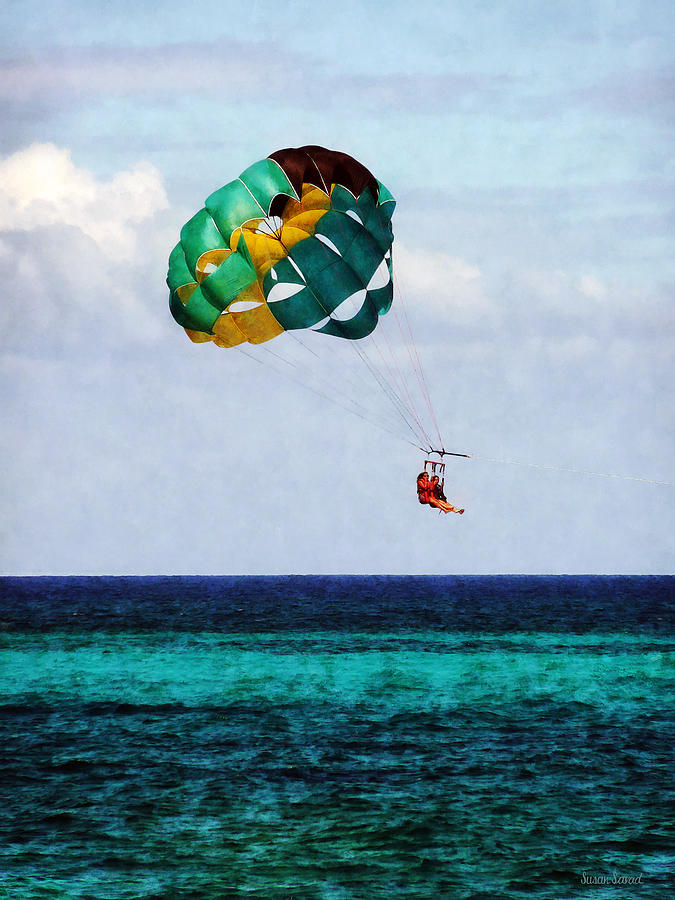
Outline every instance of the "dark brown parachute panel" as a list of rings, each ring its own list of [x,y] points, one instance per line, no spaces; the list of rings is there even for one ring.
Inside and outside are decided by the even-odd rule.
[[[378,182],[368,169],[352,157],[347,154],[317,146],[310,145],[299,148],[287,148],[272,153],[269,158],[277,161],[300,197],[303,183],[313,184],[329,194],[332,184],[340,184],[352,193],[357,199],[365,188],[369,188],[376,203],[378,198]]]

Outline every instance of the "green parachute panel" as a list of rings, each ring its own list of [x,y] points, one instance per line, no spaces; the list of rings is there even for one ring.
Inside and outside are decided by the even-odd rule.
[[[271,203],[276,195],[283,194],[295,199],[299,199],[291,183],[279,165],[272,160],[266,159],[258,162],[246,169],[240,176],[240,180],[250,192],[256,201],[264,211],[264,215],[268,214]]]

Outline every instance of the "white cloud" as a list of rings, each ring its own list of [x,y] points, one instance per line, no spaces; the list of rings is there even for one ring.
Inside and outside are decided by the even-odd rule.
[[[668,327],[671,316],[664,290],[638,291],[613,279],[600,280],[597,275],[522,263],[485,271],[464,259],[440,251],[417,250],[396,242],[394,249],[394,265],[399,289],[415,323],[415,334],[430,345],[446,345],[449,338],[456,352],[476,355],[476,344],[482,345],[491,336],[518,348],[526,340],[538,342],[537,346],[560,356],[584,356],[600,343],[606,347],[616,333],[630,333],[636,345],[659,338]]]
[[[165,239],[159,215],[169,206],[159,171],[143,161],[105,181],[75,165],[68,150],[51,144],[35,144],[0,161],[0,271],[5,289],[0,330],[3,345],[12,352],[55,352],[81,344],[100,346],[156,338],[169,314],[155,305],[162,292],[168,246],[158,246]]]
[[[486,292],[482,274],[479,268],[460,258],[438,251],[411,249],[397,242],[394,246],[394,266],[401,290],[407,295],[423,298],[423,308],[435,316],[447,316],[462,324],[469,324],[483,319],[487,313],[494,310],[494,305]]]
[[[558,340],[552,340],[547,343],[546,349],[549,359],[556,364],[567,364],[572,365],[580,363],[598,356],[599,350],[599,343],[597,339],[584,333],[570,337],[562,337]]]
[[[132,259],[138,247],[138,224],[169,206],[159,170],[147,162],[139,162],[129,170],[115,174],[110,181],[100,181],[89,171],[74,165],[69,150],[50,144],[34,144],[0,161],[0,232],[16,230],[29,231],[52,225],[73,226],[92,239],[106,256],[119,261]]]
[[[645,340],[661,340],[665,332],[672,327],[672,302],[668,285],[638,287],[625,283],[616,276],[600,280],[595,275],[523,265],[498,274],[501,284],[493,278],[489,280],[488,292],[499,298],[506,324],[510,322],[529,334],[537,333],[551,342],[565,341],[577,334],[601,336],[606,346],[614,334],[630,334],[633,341],[638,344]]]
[[[607,293],[607,289],[605,285],[593,275],[583,275],[579,281],[579,289],[582,294],[588,298],[600,300],[604,298]]]

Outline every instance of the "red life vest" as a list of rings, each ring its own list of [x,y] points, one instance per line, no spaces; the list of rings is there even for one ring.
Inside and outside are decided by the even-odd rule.
[[[432,489],[430,482],[425,482],[418,478],[417,483],[418,500],[420,504],[428,504]]]

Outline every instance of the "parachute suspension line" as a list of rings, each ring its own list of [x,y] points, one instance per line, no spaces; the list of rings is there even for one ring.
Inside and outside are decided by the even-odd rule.
[[[438,445],[442,447],[443,443],[426,379],[405,304],[404,297],[399,285],[398,277],[396,283],[396,289],[403,317],[402,318],[397,307],[394,308],[394,317],[397,324],[402,341],[406,348],[412,369],[415,374],[420,394],[427,408],[438,439]],[[429,448],[433,443],[429,441]]]
[[[396,290],[405,322],[408,340],[405,339],[405,335],[400,318],[396,314],[396,320],[403,337],[405,346],[407,346],[413,368],[417,376],[421,392],[426,402],[438,439],[440,448],[443,448],[443,441],[438,423],[433,406],[430,393],[408,316],[402,292],[399,286],[399,281],[397,277],[395,284]]]
[[[347,381],[352,387],[363,395],[363,387],[371,388],[371,383],[366,380],[359,369],[357,373],[353,373],[359,375],[358,380],[351,377],[352,373],[342,370],[340,374],[343,380]],[[305,342],[299,337],[295,331],[287,331],[288,336],[300,346],[318,360],[324,361],[319,353],[314,350]]]
[[[351,373],[343,368],[339,371],[341,379],[349,384],[353,388],[360,400],[358,404],[349,395],[344,392],[344,396],[348,398],[350,402],[354,403],[383,421],[386,419],[379,411],[369,409],[365,402],[365,393],[372,390],[372,382],[367,381],[360,366],[355,374],[358,375],[358,379],[352,378]],[[316,360],[325,361],[321,356],[300,339],[294,331],[290,331],[286,333],[301,347],[313,356]],[[332,384],[324,379],[324,383]],[[398,424],[398,416],[395,423]],[[389,423],[389,427],[394,427]],[[311,371],[308,365],[308,371]]]
[[[405,408],[401,403],[400,399],[387,383],[368,358],[357,345],[357,341],[348,339],[348,343],[352,345],[370,372],[380,385],[394,406],[396,411],[405,425],[412,433],[417,445],[420,440],[420,435],[413,426],[407,416]],[[316,294],[307,283],[307,288],[325,313],[328,318],[330,313]],[[290,251],[279,235],[277,239],[288,255]],[[331,252],[326,246],[322,247],[329,259]],[[386,428],[379,422],[379,427],[383,428],[393,434],[390,428]],[[332,320],[337,323],[340,328],[339,320]],[[267,257],[271,263],[271,255]],[[354,401],[349,400],[352,404]]]
[[[408,384],[408,379],[401,365],[396,359],[396,355],[391,345],[386,329],[382,329],[382,336],[386,344],[387,349],[399,381],[401,383],[407,397],[409,406],[414,412],[415,417],[419,424],[420,429],[428,446],[431,446],[431,441],[425,428],[422,423],[422,417],[419,413]],[[414,372],[415,370],[414,362],[412,358],[408,341],[402,331],[396,308],[394,308],[394,319],[397,323],[399,330],[399,336],[406,349]]]
[[[305,350],[313,355],[317,360],[321,359],[320,355],[313,350],[309,345],[302,341],[298,335],[296,335],[294,331],[288,331],[287,334],[297,343]]]
[[[306,382],[294,377],[287,371],[285,371],[268,362],[262,360],[254,354],[246,350],[239,344],[236,349],[242,354],[259,364],[264,366],[269,365],[272,370],[325,400],[338,406],[344,410],[353,414],[397,438],[403,440],[413,446],[418,446],[400,433],[396,433],[381,423],[359,413],[357,409],[346,406],[333,396],[332,397],[313,387]],[[282,357],[277,357],[285,362]]]
[[[404,413],[408,419],[415,423],[415,428],[410,424],[418,441],[425,445],[422,449],[430,447],[432,443],[422,422],[422,417],[419,413],[408,386],[407,379],[392,347],[387,334],[386,324],[377,331],[370,334],[367,339],[379,356],[384,370],[384,374],[380,373],[375,364],[367,356],[364,348],[363,352],[384,390]],[[391,361],[389,364],[382,348],[378,342],[378,338],[383,341]],[[405,337],[401,331],[401,337],[406,344]]]
[[[363,361],[366,366],[381,387],[384,393],[389,399],[400,416],[412,433],[418,443],[425,440],[424,432],[420,430],[416,417],[411,415],[401,398],[392,385],[382,374],[370,359],[362,348],[358,347],[356,341],[349,341],[355,351]]]
[[[416,441],[420,442],[420,433],[411,422],[409,414],[397,393],[377,369],[369,358],[358,345],[358,340],[352,340],[345,336],[348,341],[387,396],[404,423],[414,436]],[[330,318],[330,313],[308,283],[307,288],[325,313]],[[328,259],[332,252],[329,248],[325,247],[324,251]],[[338,319],[333,320],[340,329],[341,325]]]
[[[359,369],[358,371],[358,385],[351,376],[350,378],[351,373],[341,372],[342,378],[350,382],[357,391],[362,394],[364,385],[370,386],[372,382],[368,383]],[[298,344],[318,359],[322,357],[314,351],[297,336],[298,335],[292,330],[287,332]],[[328,317],[330,316],[329,312],[320,300],[307,284],[307,287],[315,298],[318,304]],[[279,242],[286,252],[287,256],[290,255],[290,248],[285,245],[280,234],[276,236]],[[372,362],[364,360],[364,364],[371,375],[378,376],[372,370]],[[326,246],[322,244],[322,250],[328,260],[331,252]],[[353,349],[357,349],[354,341],[347,339],[349,344],[353,345]],[[395,393],[392,399],[390,395],[390,400],[395,403],[396,399]],[[401,414],[398,408],[396,410],[397,415]],[[338,327],[340,323],[335,320]],[[386,392],[386,386],[382,387]],[[404,423],[410,427],[408,422]],[[415,435],[418,440],[419,435]],[[268,257],[271,263],[271,257]]]
[[[312,380],[322,383],[324,389],[318,389],[307,380],[294,377],[289,373],[288,368],[280,369],[272,364],[269,365],[273,370],[297,384],[325,399],[356,415],[363,420],[408,443],[413,443],[403,433],[394,431],[391,424],[385,421],[377,413],[367,408],[347,394],[339,390],[334,383],[330,382],[317,371],[316,366],[313,368],[299,360],[294,361],[261,343],[259,350],[269,357],[275,358],[288,367],[298,370],[302,370],[310,376]],[[293,338],[297,344],[312,354],[317,360],[321,359],[320,355],[308,348],[292,330],[284,332]],[[265,364],[258,356],[245,351],[240,347],[242,353],[254,359],[259,363]],[[280,235],[274,235],[288,255],[289,248],[285,246]],[[271,254],[268,254],[268,262],[271,267],[274,263]],[[357,396],[364,392],[359,390]]]
[[[285,357],[280,353],[264,345],[260,346],[261,351],[274,357],[290,367],[299,370],[304,370],[309,371],[308,367],[300,361],[295,361]],[[312,376],[317,380],[328,386],[328,388],[355,406],[360,407],[360,404],[355,401],[342,391],[315,372],[311,372]]]
[[[383,374],[369,357],[365,349],[358,346],[358,341],[349,339],[349,342],[375,380],[412,433],[418,442],[431,444],[421,423],[420,417],[415,410],[415,406],[405,386],[405,381],[404,377],[399,377],[399,385],[392,376],[391,369],[386,364],[383,354],[377,343],[376,334],[380,333],[376,330],[368,336],[368,340],[377,350],[387,371]],[[404,387],[404,392],[408,394],[409,404],[406,403],[399,386],[401,382]],[[325,245],[323,249],[328,260],[332,252]],[[316,297],[318,303],[325,311],[327,316],[330,315],[323,305],[320,299]],[[362,288],[367,291],[367,286],[361,279]],[[392,352],[395,370],[401,368],[397,366]],[[339,320],[332,320],[340,327]],[[343,231],[344,238],[348,238],[348,234]],[[354,274],[358,277],[358,272],[353,269]]]
[[[382,390],[392,404],[394,409],[405,425],[411,432],[417,443],[420,441],[420,435],[410,420],[410,417],[399,397],[379,371],[362,348],[358,346],[358,341],[347,338],[348,343],[353,350],[359,357],[365,366]],[[325,310],[325,308],[318,297],[312,292],[320,306]],[[332,320],[337,323],[338,327],[342,327],[338,320]],[[330,315],[327,311],[325,315]]]
[[[404,330],[401,317],[396,309],[394,315],[408,353],[412,368],[416,376],[421,395],[429,413],[434,428],[438,439],[438,446],[443,447],[443,440],[441,436],[440,430],[431,399],[430,393],[413,334],[406,315],[405,315],[406,329]],[[429,440],[429,447],[433,445]],[[403,308],[405,314],[405,308]]]
[[[407,383],[396,361],[395,356],[389,341],[385,334],[380,335],[384,338],[388,351],[392,361],[393,369],[388,362],[373,335],[370,336],[374,347],[379,355],[385,370],[388,374],[390,379],[402,393],[398,395],[400,402],[403,402],[403,395],[405,395],[405,406],[408,413],[415,422],[418,430],[418,433],[427,444],[431,444],[427,433],[422,423],[421,418],[416,411],[414,403],[409,391]]]
[[[431,443],[412,402],[407,404],[401,394],[400,389],[392,375],[389,366],[384,365],[390,380],[383,374],[368,356],[364,349],[358,346],[358,340],[353,340],[345,337],[358,355],[367,369],[390,401],[394,410],[415,439],[415,445]],[[296,379],[290,379],[304,386],[325,399],[335,403],[343,408],[353,412],[361,418],[393,434],[390,428],[383,426],[381,422],[374,421],[371,414],[369,419],[364,413],[368,412],[350,398],[346,397],[347,401],[351,406],[347,407],[334,397],[329,396],[323,391],[318,391],[310,385]],[[286,246],[282,238],[281,227],[270,231],[270,236],[277,240],[288,256],[290,248]],[[331,315],[309,284],[305,285],[326,315],[329,319]],[[268,348],[262,347],[270,355],[295,368],[295,365]],[[325,244],[322,248],[328,260],[333,252]],[[270,252],[267,259],[271,268],[275,264]],[[405,391],[408,395],[408,401],[412,400],[405,386],[405,380],[401,378],[400,382],[404,385]],[[332,320],[342,332],[342,327],[339,319]],[[381,358],[385,362],[382,352],[373,339],[373,343],[377,348]],[[330,390],[335,392],[335,386],[330,384]],[[367,286],[361,281],[363,289],[367,291]],[[406,437],[407,443],[413,443]],[[289,373],[285,371],[286,376],[290,377]],[[247,355],[252,355],[243,351]]]
[[[348,394],[338,389],[335,385],[301,362],[296,362],[269,348],[264,345],[260,345],[260,350],[277,359],[285,365],[299,371],[304,371],[322,385],[322,389],[319,395],[349,411],[353,412],[364,420],[396,436],[400,436],[389,427],[389,423],[376,413],[354,399]],[[291,378],[295,383],[312,390],[312,386],[305,379]],[[335,398],[340,398],[351,406],[346,406]],[[282,372],[278,368],[274,370],[288,376],[288,371]],[[317,389],[313,391],[318,394]]]
[[[374,347],[381,361],[384,372],[369,357],[365,347],[358,346],[358,341],[348,341],[400,416],[414,435],[416,440],[425,445],[424,449],[430,448],[433,443],[429,436],[408,385],[408,380],[392,348],[385,328],[376,330],[367,336],[366,345]],[[430,395],[410,325],[406,312],[407,336],[395,308],[394,318],[397,324],[400,338],[405,346],[411,366],[416,377],[421,397],[429,410],[430,416],[438,437],[439,446],[442,446],[442,439],[431,401]],[[389,365],[377,340],[384,341],[391,361]],[[332,251],[324,245],[323,250],[328,259]],[[400,301],[405,313],[402,295],[396,284]],[[318,297],[317,302],[328,313]],[[367,286],[361,281],[362,287],[367,291]],[[339,320],[332,320],[340,327]],[[347,239],[348,234],[342,232]],[[352,270],[358,277],[358,272]]]

